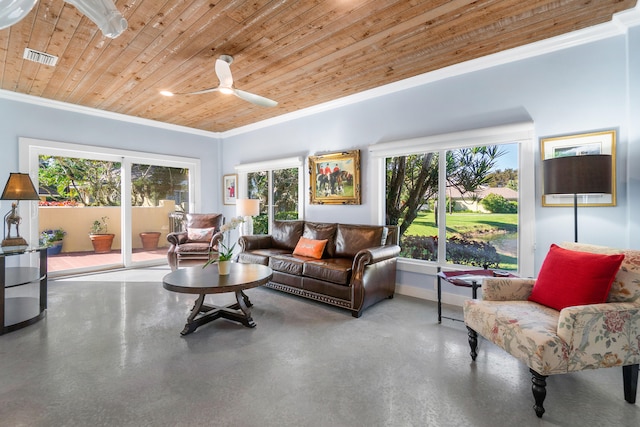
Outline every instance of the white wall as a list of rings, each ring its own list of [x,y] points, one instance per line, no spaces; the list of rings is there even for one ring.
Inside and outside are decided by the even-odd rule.
[[[0,96],[0,145],[2,152],[0,159],[0,180],[3,187],[10,172],[19,172],[19,149],[18,138],[22,137],[128,150],[197,158],[201,158],[202,195],[201,212],[218,212],[222,201],[219,167],[220,142],[214,133],[198,132],[186,132],[177,127],[156,127],[150,120],[146,126],[141,119],[136,123],[120,120],[117,114],[94,114],[89,110],[84,108],[89,114],[48,107],[29,102],[24,102]],[[11,204],[5,201],[0,204],[1,212],[9,211]]]

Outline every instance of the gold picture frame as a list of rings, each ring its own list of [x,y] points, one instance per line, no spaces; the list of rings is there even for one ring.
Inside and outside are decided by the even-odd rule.
[[[566,156],[571,156],[593,154],[606,154],[611,155],[612,163],[612,194],[600,194],[578,195],[578,206],[616,206],[616,130],[607,130],[604,131],[547,138],[541,139],[541,156],[543,161],[547,159]],[[542,195],[542,206],[548,207],[573,206],[573,195]]]
[[[223,201],[224,205],[232,205],[236,204],[237,192],[237,184],[238,174],[229,174],[227,175],[223,175],[222,187],[223,191]]]
[[[361,204],[360,171],[360,150],[352,150],[332,153],[321,155],[309,156],[310,190],[310,204]]]

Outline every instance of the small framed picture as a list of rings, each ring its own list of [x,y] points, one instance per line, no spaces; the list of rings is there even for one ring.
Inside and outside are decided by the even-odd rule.
[[[560,157],[599,154],[604,154],[611,155],[612,167],[612,194],[600,194],[578,195],[578,206],[616,206],[616,130],[570,135],[541,139],[541,153],[543,161],[548,159]],[[573,206],[573,195],[542,195],[542,206]]]
[[[223,176],[223,203],[226,205],[232,205],[236,204],[237,186],[237,174],[229,174]]]
[[[360,185],[360,154],[359,150],[352,150],[309,157],[310,183],[310,204],[361,204]]]

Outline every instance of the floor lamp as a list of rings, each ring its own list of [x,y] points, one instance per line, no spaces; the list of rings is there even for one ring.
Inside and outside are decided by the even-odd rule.
[[[28,174],[26,173],[10,173],[10,175],[0,199],[1,200],[17,200],[12,203],[12,208],[4,217],[4,223],[8,230],[5,229],[6,234],[1,244],[2,247],[27,246],[26,240],[19,235],[19,227],[21,219],[17,212],[18,204],[20,200],[39,200],[39,196]],[[11,225],[15,226],[16,232],[15,236],[11,236]]]
[[[241,227],[240,232],[241,235],[253,235],[253,216],[259,215],[259,199],[236,199],[236,214],[244,218],[244,221]]]
[[[572,156],[552,158],[543,161],[544,195],[561,194],[573,194],[574,204],[574,230],[575,242],[578,242],[578,222],[577,209],[578,205],[577,198],[578,194],[611,194],[612,184],[612,155],[581,155],[579,156]]]

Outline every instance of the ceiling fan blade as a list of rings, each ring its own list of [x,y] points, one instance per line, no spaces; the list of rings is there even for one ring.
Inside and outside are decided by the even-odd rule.
[[[274,107],[278,105],[278,102],[272,100],[258,95],[243,91],[238,89],[234,89],[234,94],[238,97],[244,100],[260,106],[269,107]]]
[[[175,95],[195,95],[209,93],[214,92],[219,90],[219,87],[215,87],[213,88],[205,89],[200,91],[185,93],[181,93]]]
[[[215,67],[215,71],[218,78],[220,82],[221,87],[231,88],[233,85],[233,79],[232,74],[230,68],[230,64],[226,61],[220,58],[216,60]]]

